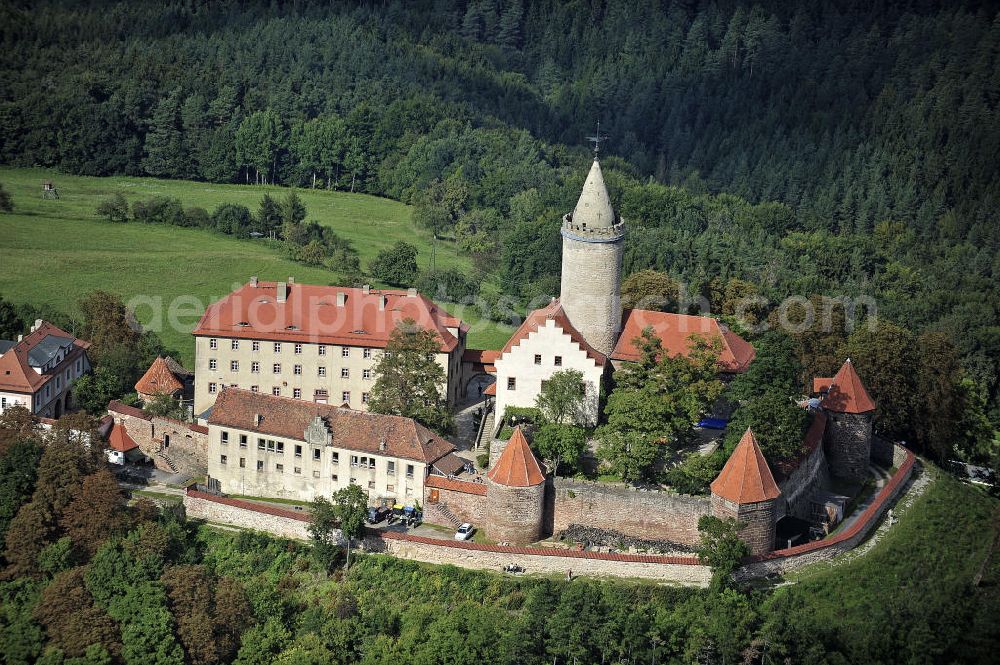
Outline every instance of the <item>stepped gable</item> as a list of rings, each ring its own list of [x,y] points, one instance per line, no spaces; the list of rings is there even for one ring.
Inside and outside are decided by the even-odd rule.
[[[635,341],[646,327],[652,327],[657,336],[661,338],[663,349],[671,356],[687,356],[691,350],[691,334],[707,339],[721,339],[722,344],[718,363],[723,372],[741,373],[747,370],[756,353],[753,346],[716,319],[709,317],[634,309],[626,311],[623,330],[611,356],[613,360],[636,361],[640,356],[640,351],[635,345]]]
[[[616,222],[616,216],[613,210],[603,176],[599,161],[595,159],[586,179],[580,196],[572,214],[571,220],[574,225],[581,225],[587,228],[601,228],[614,226]]]
[[[226,387],[220,393],[208,421],[210,425],[215,425],[303,441],[305,431],[317,417],[322,419],[330,434],[330,445],[336,448],[372,453],[414,460],[431,464],[451,453],[455,447],[411,418],[352,410],[336,406],[234,388]]]
[[[501,357],[505,355],[514,347],[545,325],[546,320],[552,320],[584,350],[589,358],[593,359],[598,366],[602,366],[606,363],[607,357],[595,349],[589,344],[581,333],[573,326],[558,299],[554,299],[551,303],[545,307],[532,311],[514,333],[500,352],[497,357]]]
[[[144,374],[135,385],[136,393],[148,395],[158,395],[171,394],[183,390],[184,384],[175,374],[170,365],[164,357],[158,356]]]
[[[759,503],[777,498],[781,492],[750,428],[748,428],[719,475],[711,484],[711,493],[737,504]]]
[[[830,381],[828,390],[820,405],[826,410],[839,413],[860,414],[874,411],[876,407],[875,401],[870,397],[849,357],[834,377]],[[824,381],[818,378],[814,383],[814,387],[817,381]]]
[[[538,485],[545,481],[545,476],[540,464],[530,448],[520,426],[517,426],[502,454],[486,476],[495,483],[510,487],[530,487]]]

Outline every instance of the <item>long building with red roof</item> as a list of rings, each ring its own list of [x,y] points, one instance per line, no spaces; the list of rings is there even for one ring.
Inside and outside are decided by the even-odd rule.
[[[461,366],[468,326],[415,290],[385,290],[300,284],[293,282],[264,282],[254,278],[211,306],[205,312],[194,331],[196,351],[195,413],[202,414],[213,405],[222,387],[236,387],[281,396],[366,409],[378,358],[396,327],[410,321],[421,328],[433,332],[439,343],[437,359],[448,376],[445,389],[449,403],[456,402],[461,384]]]
[[[72,384],[90,368],[86,352],[90,344],[46,321],[37,319],[27,335],[20,336],[18,340],[0,340],[0,413],[10,406],[23,406],[39,417],[58,419],[73,406],[72,397]]]

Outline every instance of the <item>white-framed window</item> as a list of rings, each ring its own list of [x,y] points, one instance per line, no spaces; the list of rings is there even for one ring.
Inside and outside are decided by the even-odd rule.
[[[358,467],[359,465],[359,456],[355,455],[352,455],[350,459],[350,465],[353,467]]]
[[[247,448],[248,440],[248,435],[244,434],[240,434],[239,439],[239,444],[240,448]]]
[[[251,363],[251,373],[259,373],[260,371],[260,363],[255,361]]]
[[[412,479],[414,476],[414,465],[410,464],[406,464],[406,478]]]
[[[246,466],[246,458],[244,457],[240,457],[239,460],[239,467],[241,468],[245,468]]]
[[[273,372],[273,374],[280,374],[281,372],[281,364],[279,363],[274,363],[272,368]]]
[[[257,449],[260,451],[265,451],[266,449],[266,440],[263,438],[259,437],[257,440]]]
[[[516,377],[508,377],[507,382],[507,389],[510,390],[516,390]]]
[[[387,484],[386,487],[386,491],[389,492],[394,492],[395,490],[395,485],[393,484]]]
[[[224,430],[222,432],[221,430],[220,440],[222,444],[228,444],[229,440],[229,432]]]
[[[280,386],[273,386],[272,389],[272,395],[276,396],[280,396],[281,394],[281,390]]]
[[[82,370],[82,361],[81,359],[77,359],[75,365],[75,371],[78,376],[79,376]]]
[[[342,368],[341,371],[341,378],[349,378],[350,375],[349,368]]]
[[[542,363],[542,358],[541,354],[534,354],[534,364],[537,365],[541,365]]]
[[[313,470],[312,474],[314,478],[319,478],[320,476],[320,471],[318,470]]]
[[[301,389],[299,388],[294,388],[293,391],[293,398],[297,399],[301,399],[301,394],[302,396]]]
[[[208,385],[208,392],[209,394],[213,394],[217,393],[217,384],[214,382],[210,382]]]
[[[562,356],[558,355],[557,354],[554,358],[554,365],[557,366],[562,366],[562,360],[563,360]]]
[[[390,474],[395,474],[395,461],[391,460],[387,462],[387,473]]]
[[[293,470],[294,474],[301,474],[301,467],[293,467]]]
[[[277,463],[275,465],[275,471],[278,473],[283,473],[283,464]]]
[[[230,363],[230,370],[234,372],[238,371],[239,369],[239,361],[235,360],[231,360]]]
[[[239,348],[239,340],[237,339],[232,339],[231,342],[231,350],[238,350]]]
[[[253,341],[252,342],[252,351],[257,352],[261,351],[260,350],[260,342],[255,340]]]
[[[298,354],[297,355],[302,353],[302,344],[300,343],[295,343],[293,349],[294,354]]]
[[[214,350],[218,348],[218,342],[217,338],[210,338],[209,341],[209,345],[210,349]]]
[[[255,385],[252,385],[250,389],[251,389],[252,392],[259,392],[259,386]]]
[[[334,464],[339,464],[339,452],[335,451],[331,453],[331,463]]]
[[[318,345],[317,349],[318,355],[323,356],[327,355],[326,354],[326,346],[324,345]]]
[[[321,449],[317,448],[314,448],[312,452],[313,454],[313,460],[316,461],[321,461]]]
[[[294,456],[297,457],[301,457],[302,455],[302,446],[298,444],[297,443],[294,447]]]
[[[350,403],[350,399],[351,395],[350,391],[342,391],[342,403]]]
[[[342,357],[345,358],[350,357],[350,347],[342,347]]]
[[[365,368],[367,369],[363,369],[363,379],[368,380],[372,379],[372,371],[373,370]]]
[[[225,455],[221,455],[220,458],[220,464],[225,465],[227,464],[227,456]]]
[[[275,342],[273,345],[273,349],[275,353],[280,353],[282,348],[282,346],[280,342]]]
[[[363,358],[367,359],[372,357],[372,349],[367,347],[363,349]]]
[[[368,392],[362,392],[362,403],[366,404],[369,402],[370,398],[370,393]]]
[[[261,473],[264,469],[264,461],[262,460],[258,460],[257,463],[256,470]]]
[[[210,358],[208,364],[209,370],[213,370],[213,371],[217,369],[217,359],[213,358]]]
[[[302,365],[298,364],[294,364],[296,365],[293,365],[293,374],[296,375],[301,375],[302,373]]]
[[[324,366],[318,366],[317,369],[317,373],[319,377],[325,377],[326,375],[326,367]]]
[[[337,482],[338,480],[338,474],[332,474],[331,477],[331,479],[333,482]]]

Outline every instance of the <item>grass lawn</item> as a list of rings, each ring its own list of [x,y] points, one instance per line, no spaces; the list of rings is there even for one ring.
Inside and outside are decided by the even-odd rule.
[[[15,302],[24,302],[72,313],[79,298],[91,290],[103,289],[117,293],[137,305],[137,317],[188,365],[193,364],[193,338],[189,335],[205,307],[254,275],[268,281],[294,276],[301,283],[329,284],[337,277],[323,268],[306,266],[287,259],[282,252],[263,241],[239,240],[210,231],[134,223],[112,224],[99,219],[94,211],[101,198],[120,190],[131,202],[158,194],[179,198],[184,206],[200,206],[210,211],[220,203],[240,203],[255,211],[265,191],[280,199],[288,190],[281,187],[230,185],[124,177],[95,178],[63,175],[49,170],[0,167],[0,181],[13,198],[15,212],[0,216],[0,296]],[[402,239],[417,246],[422,267],[430,260],[431,234],[413,226],[410,207],[398,202],[357,193],[298,190],[311,219],[328,226],[350,241],[360,254],[363,268],[378,251]],[[513,329],[475,316],[470,308],[444,304],[449,311],[462,316],[471,327],[468,342],[472,348],[500,348]],[[452,243],[437,241],[436,258],[438,268],[470,269],[469,259],[459,255]],[[41,182],[50,178],[59,191],[60,200],[42,200]]]

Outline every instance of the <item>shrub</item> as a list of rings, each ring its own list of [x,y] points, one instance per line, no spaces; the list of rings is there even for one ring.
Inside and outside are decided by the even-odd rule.
[[[249,238],[253,223],[253,219],[249,209],[244,206],[236,204],[222,204],[213,211],[211,217],[212,225],[217,230],[222,233],[240,238]]]
[[[179,199],[159,196],[133,203],[132,210],[134,219],[139,222],[155,224],[170,224],[178,226],[186,226],[186,221],[183,209]]]
[[[479,454],[476,458],[476,462],[479,468],[484,469],[488,468],[489,462],[489,455],[485,453]]]
[[[124,223],[128,221],[129,211],[128,203],[123,194],[116,192],[116,193],[100,202],[96,209],[96,213],[111,222],[118,223]]]
[[[398,287],[411,286],[416,280],[418,271],[417,260],[417,248],[410,244],[400,241],[390,248],[380,251],[369,265],[370,272],[374,278],[387,284]]]

